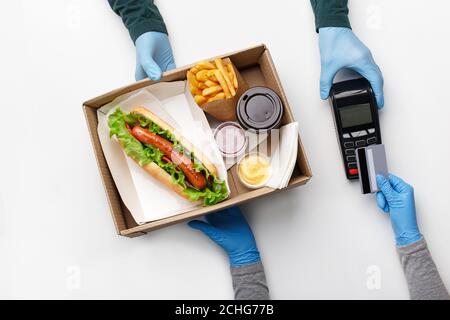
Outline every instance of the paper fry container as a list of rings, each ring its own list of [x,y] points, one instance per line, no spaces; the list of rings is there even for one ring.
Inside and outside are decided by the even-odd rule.
[[[200,107],[205,112],[209,114],[218,120],[223,121],[234,121],[237,119],[236,114],[236,109],[237,103],[241,95],[249,88],[247,84],[233,64],[229,58],[223,59],[225,65],[227,64],[231,64],[235,72],[238,83],[238,87],[236,90],[236,94],[233,98],[218,100],[207,103]]]

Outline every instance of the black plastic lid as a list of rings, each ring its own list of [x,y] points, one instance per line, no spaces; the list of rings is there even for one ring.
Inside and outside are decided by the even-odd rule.
[[[279,96],[271,89],[264,87],[253,87],[243,93],[238,102],[237,107],[237,117],[239,122],[244,129],[265,130],[269,130],[279,128],[281,123],[281,119],[283,115],[283,105]]]

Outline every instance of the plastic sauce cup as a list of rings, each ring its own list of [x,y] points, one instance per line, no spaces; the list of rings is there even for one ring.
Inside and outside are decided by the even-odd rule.
[[[244,153],[246,149],[248,142],[245,132],[241,126],[237,122],[228,121],[220,124],[216,129],[214,133],[214,137],[217,144],[220,152],[224,157],[231,158],[237,157]]]
[[[237,167],[237,171],[240,182],[250,189],[255,189],[263,187],[267,182],[270,178],[272,174],[272,168],[270,163],[270,159],[266,156],[260,153],[253,152],[245,155],[238,163]]]

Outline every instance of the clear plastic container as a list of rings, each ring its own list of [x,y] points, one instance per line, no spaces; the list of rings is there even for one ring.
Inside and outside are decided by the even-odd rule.
[[[228,121],[220,124],[216,129],[214,133],[214,137],[218,146],[219,150],[223,157],[230,158],[238,157],[244,153],[248,144],[248,140],[244,130],[237,122]]]

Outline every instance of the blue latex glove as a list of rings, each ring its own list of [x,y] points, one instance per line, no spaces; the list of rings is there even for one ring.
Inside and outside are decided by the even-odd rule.
[[[202,231],[208,237],[225,250],[229,257],[230,263],[232,267],[237,267],[256,263],[260,261],[260,255],[256,245],[254,236],[246,220],[238,207],[233,207],[219,212],[207,215],[206,220],[207,222],[195,220],[188,223],[191,228]]]
[[[374,91],[378,108],[384,107],[383,83],[383,77],[381,72],[374,60],[370,51],[356,36],[351,29],[343,27],[328,27],[319,29],[319,42],[321,58],[321,68],[320,91],[321,99],[327,99],[336,73],[343,68],[351,69],[359,73],[369,81]]]
[[[380,190],[376,196],[377,200],[377,204],[384,212],[389,213],[396,240],[397,246],[404,246],[416,242],[421,239],[422,236],[417,225],[413,187],[394,175],[390,174],[388,179],[380,175],[377,176],[377,183]]]
[[[138,37],[135,42],[137,58],[136,59],[136,69],[135,76],[136,80],[141,80],[147,77],[153,80],[159,80],[163,72],[176,68],[174,61],[171,46],[167,35],[159,32],[146,32]]]

